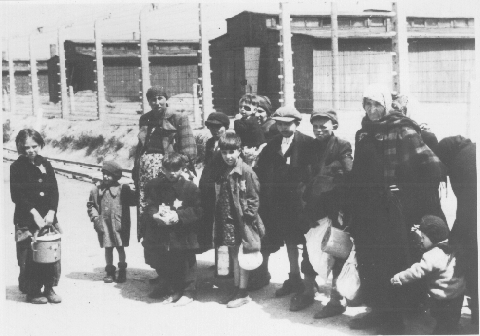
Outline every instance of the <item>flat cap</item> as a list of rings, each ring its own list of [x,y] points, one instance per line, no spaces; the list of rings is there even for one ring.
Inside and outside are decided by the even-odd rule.
[[[211,113],[210,113],[206,121],[205,120],[205,124],[208,128],[209,125],[221,125],[225,126],[225,129],[229,129],[230,123],[230,121],[227,115],[221,112],[213,112]]]
[[[302,120],[302,116],[300,112],[296,109],[293,107],[289,106],[285,106],[277,109],[273,115],[272,114],[272,119],[278,121],[291,122],[295,120],[300,121]]]
[[[317,109],[313,111],[311,115],[310,121],[311,123],[313,119],[317,117],[321,117],[330,119],[334,125],[338,125],[338,119],[336,111],[332,108],[320,108],[322,109]]]

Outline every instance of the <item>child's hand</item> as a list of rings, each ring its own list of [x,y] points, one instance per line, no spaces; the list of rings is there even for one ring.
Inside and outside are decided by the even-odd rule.
[[[165,226],[166,224],[163,219],[165,217],[163,217],[158,213],[157,213],[153,215],[153,218],[155,222],[156,223],[160,226]]]
[[[243,116],[243,115],[239,113],[235,115],[234,119],[236,120],[240,120]]]
[[[393,286],[402,286],[402,284],[400,280],[399,280],[397,276],[394,276],[390,281]]]

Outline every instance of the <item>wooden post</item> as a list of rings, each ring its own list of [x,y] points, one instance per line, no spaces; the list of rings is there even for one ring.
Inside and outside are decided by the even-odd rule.
[[[340,94],[339,79],[339,62],[338,39],[338,15],[337,2],[334,0],[332,0],[331,5],[331,37],[332,59],[332,104],[334,109],[338,109],[339,107]]]
[[[205,3],[199,3],[199,27],[201,48],[202,86],[202,111],[203,119],[202,123],[207,119],[209,114],[213,111],[213,98],[212,89],[209,47],[208,37],[205,33],[206,31],[207,23],[205,19]]]
[[[9,40],[8,49],[8,56],[9,72],[10,104],[10,112],[13,116],[16,112],[16,94],[15,77],[15,73],[13,57],[13,43],[12,39]]]
[[[148,38],[146,26],[145,15],[147,14],[149,7],[144,7],[141,11],[139,17],[140,50],[141,70],[141,83],[142,91],[141,89],[142,101],[142,109],[143,113],[147,113],[149,109],[149,103],[146,97],[146,92],[151,86],[150,78],[149,61]]]
[[[94,25],[95,49],[96,64],[97,94],[97,106],[98,116],[99,120],[106,121],[105,96],[104,73],[103,60],[103,49],[101,39],[101,30],[100,23],[102,19],[96,19]]]
[[[280,78],[283,79],[283,100],[282,106],[294,106],[295,101],[294,96],[293,70],[292,57],[292,49],[291,41],[292,33],[291,35],[290,14],[290,8],[288,3],[282,2],[280,5],[281,14],[280,12],[281,37],[282,49],[282,53],[283,72]]]
[[[30,73],[31,83],[32,103],[33,115],[36,115],[38,112],[40,107],[39,104],[39,89],[37,71],[37,67],[33,44],[35,32],[29,35],[29,41],[30,63]]]
[[[392,37],[393,65],[393,89],[394,93],[409,94],[409,67],[408,54],[407,25],[407,21],[405,11],[405,4],[399,1],[393,3],[393,11],[395,15],[392,19],[392,26],[396,34]]]
[[[60,27],[58,30],[58,51],[59,59],[60,91],[61,105],[62,111],[61,115],[63,119],[68,119],[69,114],[68,101],[67,89],[66,66],[66,61],[64,45],[65,40],[64,35],[64,27]]]

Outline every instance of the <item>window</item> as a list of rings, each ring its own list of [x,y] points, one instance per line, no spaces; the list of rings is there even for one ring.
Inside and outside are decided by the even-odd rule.
[[[277,25],[277,19],[275,18],[267,18],[266,21],[266,26],[271,28],[273,27],[274,29]]]
[[[291,27],[305,27],[305,19],[303,18],[292,18],[291,23]]]
[[[354,27],[362,27],[366,26],[365,20],[366,22],[366,20],[362,18],[357,18],[359,19],[351,19],[351,26]]]
[[[320,25],[320,21],[316,18],[312,19],[307,19],[305,20],[306,26],[307,27],[319,27]]]
[[[380,27],[385,25],[385,21],[384,18],[380,18],[376,17],[374,18],[370,18],[369,21],[369,26],[372,27]]]
[[[322,20],[322,26],[325,27],[331,26],[331,19],[329,18],[325,18],[323,19]]]
[[[338,26],[341,27],[350,26],[350,19],[342,18],[338,18]]]
[[[423,18],[421,19],[415,19],[409,20],[410,25],[413,27],[424,27],[425,25],[424,19]]]
[[[438,20],[436,19],[425,19],[425,25],[428,27],[437,27],[438,25]]]
[[[438,19],[438,27],[445,28],[450,28],[451,26],[451,20],[449,19]]]
[[[462,27],[467,27],[468,25],[467,21],[469,20],[466,19],[454,19],[454,26],[455,28]]]

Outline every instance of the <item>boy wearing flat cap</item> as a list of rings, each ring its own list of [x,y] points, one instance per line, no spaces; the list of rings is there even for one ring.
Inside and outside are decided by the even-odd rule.
[[[130,232],[130,206],[136,205],[136,198],[134,193],[130,188],[128,184],[120,184],[119,181],[122,176],[122,169],[116,162],[110,161],[106,161],[103,165],[102,170],[103,180],[92,188],[87,206],[88,215],[94,224],[94,228],[97,233],[100,246],[105,249],[106,270],[106,275],[103,279],[105,283],[111,283],[116,280],[119,284],[126,281],[126,256],[124,248],[129,246]],[[115,274],[116,268],[113,264],[113,248],[115,247],[119,255],[119,261],[118,265],[119,269],[118,278]]]
[[[315,138],[308,151],[310,179],[303,196],[304,201],[306,202],[303,221],[305,234],[321,222],[330,222],[333,227],[343,229],[341,221],[345,207],[346,192],[345,183],[345,176],[351,171],[353,162],[351,144],[347,141],[336,137],[333,131],[338,128],[338,118],[335,110],[328,108],[313,111],[310,120]],[[304,278],[305,289],[303,293],[295,295],[292,299],[290,309],[296,311],[306,308],[314,302],[315,279],[317,275],[310,262],[306,246],[304,246],[301,267]],[[313,316],[318,319],[330,317],[341,314],[345,311],[345,307],[342,303],[343,298],[336,289],[336,281],[344,264],[344,260],[334,258],[332,288],[330,302]]]
[[[303,211],[302,194],[305,184],[308,180],[307,163],[307,150],[314,139],[296,130],[303,116],[293,107],[281,107],[273,114],[272,118],[276,123],[279,133],[270,140],[259,155],[256,172],[259,178],[261,187],[260,198],[260,215],[265,224],[266,235],[262,242],[262,251],[264,262],[252,281],[251,287],[260,288],[269,283],[270,277],[268,270],[268,259],[270,254],[277,251],[286,243],[290,267],[289,279],[285,281],[282,287],[276,291],[276,296],[281,297],[295,292],[299,293],[303,292],[303,284],[300,275],[300,267],[298,261],[298,244],[303,244],[305,240],[300,223],[300,216]]]

